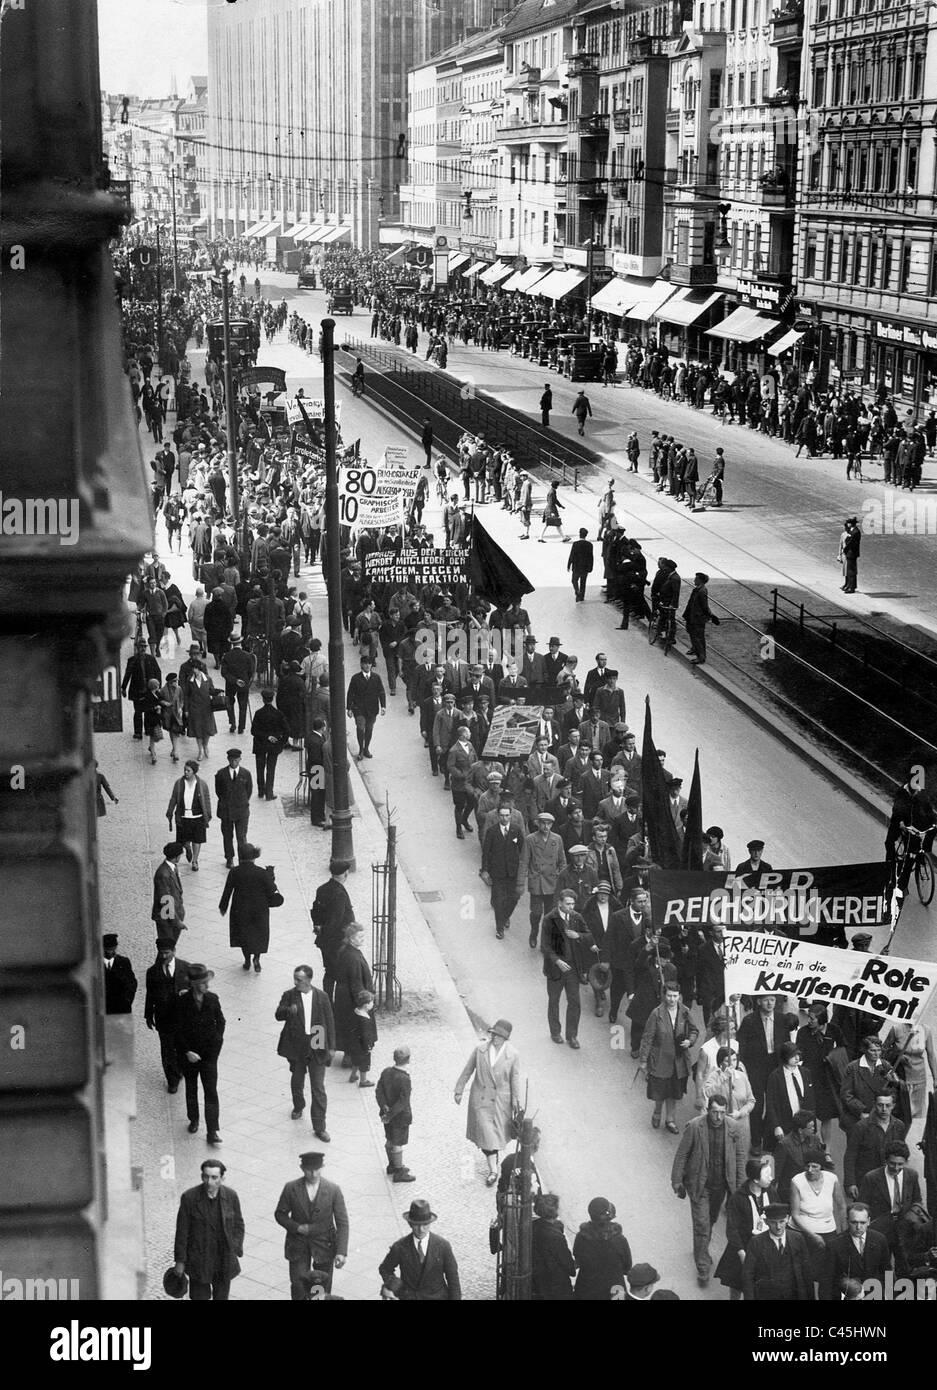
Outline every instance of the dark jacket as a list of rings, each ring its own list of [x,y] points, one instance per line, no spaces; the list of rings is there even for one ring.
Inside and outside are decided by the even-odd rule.
[[[232,780],[229,767],[217,770],[215,777],[215,790],[219,820],[232,821],[249,812],[250,800],[253,790],[253,783],[250,773],[243,767],[238,768],[236,777]]]
[[[355,947],[347,944],[340,949],[336,963],[334,1005],[336,1040],[337,1049],[345,1051],[354,1046],[356,1031],[354,1022],[355,998],[362,989],[373,993],[373,980],[370,967],[361,951]]]
[[[282,898],[277,889],[273,874],[252,860],[238,864],[228,872],[218,910],[223,916],[230,906],[229,929],[229,944],[234,947],[250,950],[252,954],[259,954],[269,949],[269,912],[271,907],[282,905]]]
[[[285,1229],[284,1255],[287,1260],[301,1259],[310,1253],[313,1259],[332,1262],[337,1255],[347,1256],[349,1233],[349,1223],[343,1195],[337,1184],[320,1177],[314,1201],[310,1206],[305,1177],[285,1184],[280,1196],[274,1215],[276,1223]],[[301,1224],[311,1228],[308,1234],[301,1234],[298,1229]]]
[[[745,1301],[814,1301],[814,1283],[805,1236],[788,1227],[784,1232],[785,1248],[783,1256],[779,1256],[769,1231],[753,1236],[748,1247],[742,1271],[742,1286]]]
[[[352,716],[361,715],[370,718],[376,717],[381,709],[386,708],[386,698],[381,678],[373,671],[367,681],[361,672],[354,673],[349,683],[345,707]]]
[[[652,1011],[646,1021],[640,1049],[640,1066],[646,1067],[648,1077],[667,1079],[674,1075],[680,1078],[689,1078],[688,1049],[680,1045],[687,1040],[692,1048],[698,1038],[698,1030],[690,1015],[689,1011],[681,1002],[677,1007],[675,1023],[672,1028],[666,1004],[662,1003]]]
[[[768,1075],[765,1094],[765,1128],[766,1136],[773,1136],[776,1128],[781,1128],[786,1136],[793,1127],[793,1111],[789,1099],[784,1074],[785,1068],[780,1066]],[[797,1109],[815,1112],[814,1089],[810,1072],[804,1065],[799,1068],[799,1079],[803,1095]]]
[[[212,1282],[220,1272],[209,1259],[208,1240],[212,1203],[200,1185],[185,1191],[182,1195],[176,1222],[174,1250],[174,1260],[183,1263],[189,1279],[196,1282]],[[220,1203],[223,1240],[226,1250],[224,1260],[224,1274],[229,1279],[236,1277],[240,1271],[239,1256],[243,1255],[243,1244],[245,1228],[237,1193],[231,1188],[222,1185],[215,1200]]]
[[[752,1196],[747,1182],[728,1197],[726,1205],[726,1231],[727,1245],[715,1270],[716,1276],[726,1287],[741,1291],[742,1263],[740,1252],[746,1250],[754,1232],[754,1214],[752,1204]],[[754,1198],[763,1211],[767,1204],[778,1200],[776,1189],[773,1185]]]
[[[843,1164],[844,1188],[859,1186],[867,1173],[883,1166],[886,1144],[906,1139],[906,1126],[902,1121],[892,1117],[887,1129],[883,1130],[873,1114],[864,1120],[859,1120],[848,1132]]]
[[[389,1066],[382,1071],[378,1080],[375,1092],[375,1097],[379,1108],[381,1121],[384,1126],[397,1125],[409,1125],[412,1121],[411,1100],[412,1080],[408,1072],[396,1066]]]
[[[289,739],[289,727],[282,711],[271,704],[264,704],[254,716],[250,727],[253,740],[252,750],[255,754],[264,751],[282,751]],[[269,737],[274,737],[276,742],[271,745]]]
[[[557,1219],[535,1218],[531,1227],[531,1296],[534,1301],[570,1301],[573,1297],[571,1279],[576,1275],[576,1265],[568,1246],[562,1222]]]
[[[888,1242],[881,1232],[871,1229],[866,1232],[864,1248],[861,1256],[848,1230],[837,1235],[828,1245],[829,1272],[834,1296],[839,1293],[845,1280],[857,1280],[861,1283],[868,1279],[876,1279],[883,1283],[886,1271],[892,1268],[892,1258]]]
[[[189,988],[188,971],[189,963],[176,957],[174,961],[174,971],[168,979],[163,972],[162,964],[158,960],[146,970],[145,981],[144,1021],[148,1026],[152,1024],[159,1032],[173,1032],[175,1027],[175,1008],[178,995]]]
[[[129,958],[115,954],[109,966],[105,959],[102,964],[104,979],[106,1014],[130,1014],[137,987],[137,981]]]
[[[614,1221],[601,1225],[588,1221],[580,1226],[573,1245],[573,1258],[578,1268],[574,1294],[575,1300],[610,1301],[613,1287],[622,1285],[624,1277],[632,1267],[631,1247],[623,1234],[621,1225]]]
[[[578,539],[571,544],[568,560],[567,570],[576,573],[591,573],[594,566],[594,549],[591,541]]]
[[[196,1004],[190,988],[178,994],[175,1012],[175,1031],[177,1047],[181,1054],[190,1051],[198,1054],[203,1061],[216,1061],[222,1047],[226,1021],[222,1012],[218,996],[209,991],[205,993],[200,1008]]]
[[[302,992],[294,987],[284,992],[276,1009],[275,1018],[283,1023],[276,1053],[291,1062],[303,1060],[310,1054],[319,1065],[329,1065],[335,1049],[335,1031],[334,1018],[330,1001],[324,992],[314,987],[311,992],[312,1000],[310,1020],[314,1032],[308,1038],[305,1031],[305,1020],[301,997]],[[292,1006],[296,1006],[296,1013],[291,1012]],[[317,1035],[315,1029],[321,1029],[321,1034]],[[317,1047],[313,1045],[318,1042],[324,1045]]]
[[[316,944],[322,955],[325,968],[333,975],[342,942],[344,928],[354,920],[354,914],[345,885],[331,878],[319,886],[310,912]]]
[[[212,809],[210,793],[207,783],[200,777],[196,777],[196,792],[192,802],[193,818],[201,814],[206,826],[212,821]],[[185,784],[185,778],[181,777],[173,784],[173,788],[167,808],[167,819],[172,819],[183,816]]]
[[[891,1213],[891,1200],[884,1166],[866,1172],[859,1185],[859,1199],[867,1204],[870,1210],[870,1218],[873,1223],[890,1221]],[[911,1168],[906,1166],[902,1173],[901,1201],[900,1206],[902,1214],[906,1213],[911,1207],[922,1202],[919,1175]]]
[[[449,1242],[430,1231],[427,1241],[425,1258],[421,1267],[412,1235],[404,1236],[393,1244],[379,1267],[379,1272],[384,1283],[398,1272],[404,1287],[398,1298],[408,1301],[461,1301],[461,1291],[457,1264]]]
[[[843,1106],[842,1125],[847,1130],[855,1125],[864,1114],[871,1116],[877,1094],[897,1095],[896,1083],[891,1080],[891,1068],[880,1064],[873,1070],[866,1066],[863,1059],[858,1059],[847,1066],[840,1089],[840,1098]]]
[[[515,884],[517,877],[524,846],[524,835],[510,825],[505,836],[496,820],[488,829],[485,834],[482,853],[482,871],[487,873],[495,880],[509,880]]]
[[[184,926],[185,914],[181,884],[177,870],[164,859],[155,870],[153,881],[153,904],[151,912],[152,919],[157,925],[158,931],[170,933],[176,940]]]
[[[769,1058],[761,1012],[757,1009],[741,1020],[737,1036],[740,1060],[746,1068],[756,1100],[764,1096],[769,1073],[779,1064],[780,1047],[790,1038],[789,1028],[783,1023],[784,1016],[774,1013],[774,1049]],[[795,1028],[798,1022],[796,1015],[792,1020]]]

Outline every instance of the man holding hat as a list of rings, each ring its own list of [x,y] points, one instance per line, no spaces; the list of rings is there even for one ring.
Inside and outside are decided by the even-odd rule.
[[[734,871],[735,875],[758,875],[762,872],[773,872],[773,866],[762,859],[765,842],[759,839],[754,839],[746,843],[746,847],[749,852],[749,858],[735,867]]]
[[[243,1254],[245,1227],[237,1192],[223,1185],[226,1167],[219,1159],[206,1159],[201,1166],[201,1184],[182,1193],[176,1221],[173,1274],[177,1280],[188,1274],[190,1301],[228,1301],[231,1280],[240,1273],[239,1257]]]
[[[745,1301],[814,1301],[814,1283],[805,1237],[787,1224],[791,1209],[784,1203],[771,1203],[764,1209],[768,1229],[752,1237],[747,1247],[742,1268],[742,1288]]]
[[[538,946],[542,918],[552,909],[559,876],[566,866],[566,856],[561,837],[553,831],[554,817],[550,812],[540,811],[537,815],[537,830],[526,837],[518,866],[516,885],[518,898],[523,894],[525,883],[530,896],[529,917],[530,923],[529,944],[532,949]]]
[[[176,1094],[182,1076],[175,1036],[175,1020],[176,1002],[180,993],[189,987],[189,963],[175,957],[175,940],[170,936],[160,936],[156,943],[157,957],[155,963],[148,968],[145,978],[144,1020],[148,1029],[156,1029],[159,1037],[162,1063],[169,1093]]]
[[[233,866],[235,836],[239,852],[247,840],[253,782],[249,772],[241,766],[241,749],[229,749],[227,753],[228,767],[217,772],[215,778],[215,787],[218,815],[221,825],[226,866],[230,870]]]
[[[106,1014],[130,1014],[137,987],[137,982],[129,958],[117,954],[118,934],[108,933],[102,936]]]
[[[314,1270],[323,1277],[323,1286],[328,1294],[331,1290],[333,1270],[342,1268],[346,1261],[349,1237],[349,1224],[343,1193],[338,1185],[321,1176],[325,1155],[320,1149],[299,1154],[302,1177],[284,1185],[273,1217],[286,1232],[284,1254],[288,1262],[292,1301],[304,1301],[301,1280]]]
[[[175,1011],[175,1040],[185,1082],[188,1133],[195,1134],[199,1127],[199,1102],[198,1083],[201,1078],[204,1095],[207,1138],[210,1144],[222,1143],[218,1130],[220,1114],[217,1087],[217,1062],[222,1047],[226,1022],[217,995],[207,989],[214,976],[202,963],[193,963],[188,968],[188,988],[178,994]]]
[[[153,903],[151,914],[159,935],[169,936],[175,943],[184,928],[185,912],[181,882],[178,870],[178,864],[184,852],[184,845],[176,840],[163,846],[163,861],[158,865],[153,878]]]
[[[437,1218],[426,1199],[415,1199],[403,1214],[412,1232],[393,1244],[379,1267],[379,1273],[383,1282],[382,1297],[387,1300],[424,1301],[460,1301],[462,1297],[457,1263],[449,1242],[432,1232],[430,1228]],[[399,1273],[399,1291],[391,1292],[396,1289],[397,1270]]]

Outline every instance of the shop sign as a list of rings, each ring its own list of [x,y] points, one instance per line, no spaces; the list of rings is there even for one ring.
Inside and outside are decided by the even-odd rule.
[[[750,307],[772,311],[776,313],[783,313],[793,301],[795,296],[792,288],[762,282],[744,277],[737,277],[737,291],[742,300]]]
[[[883,341],[909,347],[937,351],[937,333],[926,329],[918,329],[905,325],[901,325],[885,321],[877,321],[875,325],[876,337]]]

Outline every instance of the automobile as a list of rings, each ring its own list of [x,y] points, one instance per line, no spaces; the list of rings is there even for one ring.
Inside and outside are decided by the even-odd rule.
[[[602,368],[604,357],[604,344],[586,340],[571,344],[568,362],[567,373],[571,381],[596,381],[602,379]]]
[[[309,267],[300,270],[298,274],[298,289],[317,289],[317,275],[313,268]]]
[[[350,291],[331,291],[327,300],[327,312],[351,315],[354,309],[353,297]]]
[[[551,365],[553,351],[556,347],[557,341],[560,335],[556,329],[541,329],[537,341],[536,346],[532,353],[532,359],[536,353],[536,360],[539,365]]]

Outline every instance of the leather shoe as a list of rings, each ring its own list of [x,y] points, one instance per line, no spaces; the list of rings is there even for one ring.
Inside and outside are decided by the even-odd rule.
[[[557,1044],[563,1045],[562,1044],[564,1040],[562,1036],[558,1034],[553,1036],[551,1033],[551,1041]]]
[[[465,836],[463,828],[459,826],[456,831],[457,838],[460,840],[464,840]]]
[[[569,1038],[567,1040],[568,1044],[572,1049],[576,1050],[580,1050],[580,1044],[577,1038]]]
[[[303,1113],[303,1108],[294,1108],[291,1112],[291,1119],[295,1120],[301,1117]]]
[[[502,940],[504,937],[504,932],[502,928],[497,928],[495,933],[497,939]]]
[[[408,1169],[402,1169],[394,1172],[392,1180],[395,1183],[407,1183],[416,1181],[415,1175],[411,1174]]]
[[[532,948],[536,948],[538,944],[538,935],[532,932],[529,936],[529,946]]]
[[[199,1121],[191,1121],[188,1125],[188,1133],[193,1134],[197,1132],[199,1127]]]
[[[167,1089],[169,1094],[175,1094],[178,1092],[179,1082],[174,1084],[168,1085]]]
[[[207,1136],[207,1143],[214,1145],[219,1145],[223,1142],[220,1133],[216,1131],[214,1131]]]
[[[330,1134],[325,1130],[315,1130],[315,1136],[321,1141],[326,1143],[330,1142]]]
[[[225,859],[225,867],[229,870],[233,868],[233,859]]]

